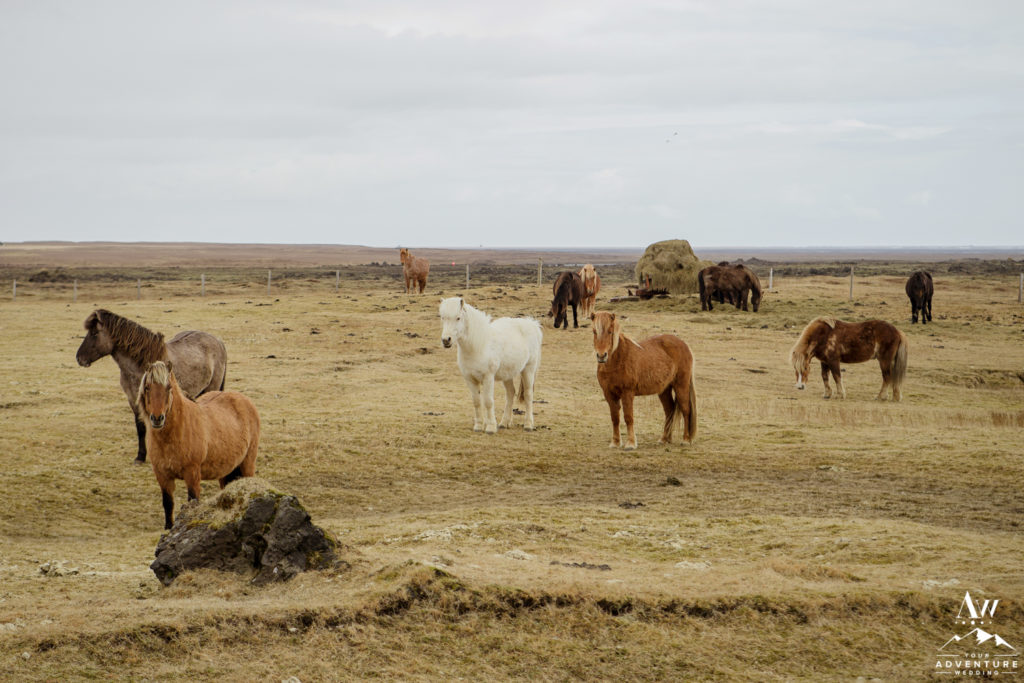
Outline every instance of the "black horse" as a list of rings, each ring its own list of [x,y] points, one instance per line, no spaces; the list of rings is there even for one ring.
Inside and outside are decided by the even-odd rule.
[[[568,329],[568,306],[572,307],[574,322],[574,328],[578,328],[577,307],[582,304],[585,293],[584,283],[578,273],[571,271],[562,271],[556,278],[553,288],[554,298],[551,305],[551,310],[548,315],[554,317],[554,328],[561,326]]]
[[[912,274],[908,280],[905,287],[906,293],[911,302],[912,312],[912,323],[918,323],[918,312],[920,311],[922,325],[932,320],[932,308],[933,284],[932,276],[927,271],[917,271]]]

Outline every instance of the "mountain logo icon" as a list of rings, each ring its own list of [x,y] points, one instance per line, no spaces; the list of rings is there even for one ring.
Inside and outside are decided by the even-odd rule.
[[[994,648],[1006,648],[1006,650],[1016,652],[1015,648],[997,634],[987,632],[980,628],[976,628],[962,636],[954,635],[939,649],[944,650],[948,647],[957,645],[966,646],[972,645],[976,647],[984,645]]]

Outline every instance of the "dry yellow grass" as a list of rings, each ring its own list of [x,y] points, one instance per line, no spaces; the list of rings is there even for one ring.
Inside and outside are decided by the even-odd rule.
[[[0,671],[13,680],[276,680],[597,679],[842,680],[864,676],[895,680],[927,676],[964,592],[1000,599],[1000,634],[1016,645],[1024,640],[1021,512],[1024,341],[1015,280],[968,275],[936,279],[935,324],[912,327],[900,277],[857,278],[855,303],[847,300],[848,280],[828,277],[777,280],[757,315],[722,307],[702,314],[694,296],[615,305],[634,338],[670,331],[686,340],[696,355],[699,431],[694,446],[657,446],[661,408],[654,396],[637,400],[639,451],[609,450],[610,423],[596,380],[588,328],[554,331],[547,318],[534,434],[517,427],[491,436],[471,432],[471,406],[452,351],[441,349],[436,309],[440,297],[464,292],[457,274],[432,280],[424,297],[402,294],[397,265],[380,280],[366,270],[334,290],[333,278],[284,281],[267,297],[264,282],[215,281],[200,299],[194,282],[156,281],[136,302],[133,282],[83,284],[73,305],[68,285],[36,285],[0,302],[0,498]],[[281,491],[291,493],[348,547],[349,571],[307,574],[286,585],[252,588],[242,578],[197,571],[163,590],[147,568],[163,524],[158,489],[150,470],[133,466],[134,432],[112,360],[83,369],[73,361],[86,315],[99,306],[166,333],[197,327],[221,336],[229,350],[228,388],[249,394],[260,410],[264,428],[257,473]],[[809,391],[796,392],[787,355],[804,323],[822,312],[853,321],[876,317],[893,321],[910,336],[910,371],[903,404],[874,402],[881,378],[876,363],[846,366],[847,401],[822,401],[816,375]],[[536,288],[527,277],[464,291],[470,303],[496,315],[544,314],[551,283]],[[627,283],[605,276],[599,309]],[[39,572],[50,561],[78,573]]]

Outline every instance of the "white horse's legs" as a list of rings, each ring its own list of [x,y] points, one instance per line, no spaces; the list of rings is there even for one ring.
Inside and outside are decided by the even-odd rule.
[[[470,392],[474,407],[474,414],[473,431],[480,431],[484,428],[485,424],[482,399],[480,388],[474,379],[469,377],[464,377]]]
[[[485,420],[484,429],[485,433],[497,433],[497,424],[494,407],[494,376],[491,375],[484,378],[479,389],[483,404]]]
[[[538,365],[536,363],[527,366],[521,374],[520,378],[522,389],[525,414],[524,430],[531,431],[534,429],[534,414],[533,409],[534,387]]]
[[[507,429],[511,427],[513,412],[513,406],[515,395],[515,385],[513,380],[506,380],[503,382],[506,393],[506,400],[504,408],[503,415],[500,426]]]

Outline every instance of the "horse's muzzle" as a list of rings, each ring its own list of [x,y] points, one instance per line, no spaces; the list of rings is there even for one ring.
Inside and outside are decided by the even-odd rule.
[[[603,364],[607,362],[608,360],[608,354],[607,352],[603,354],[595,354],[596,356],[597,362]]]
[[[91,364],[91,362],[82,358],[78,358],[76,359],[78,363],[81,367],[83,367],[88,368]]]
[[[442,343],[445,348],[450,348],[452,344],[451,339],[452,338],[442,338]]]
[[[151,414],[149,417],[151,425],[155,429],[160,429],[164,426],[166,418],[165,414],[157,416]]]

